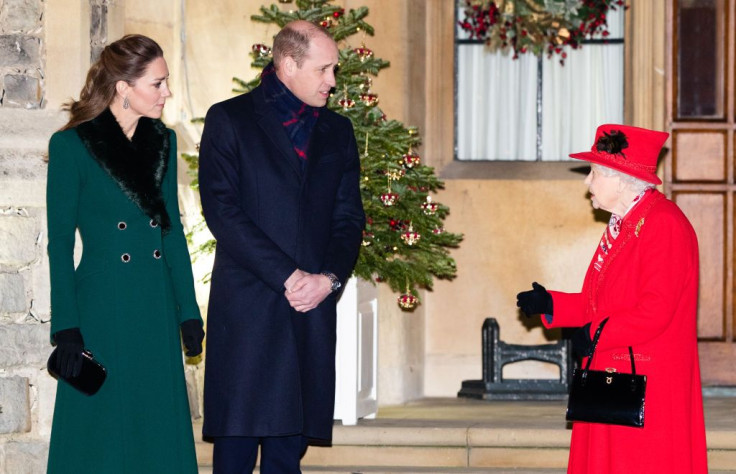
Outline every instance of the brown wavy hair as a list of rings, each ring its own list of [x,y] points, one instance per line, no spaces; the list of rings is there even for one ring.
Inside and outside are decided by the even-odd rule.
[[[90,67],[78,101],[71,100],[63,105],[63,109],[70,112],[70,120],[61,130],[68,129],[95,118],[111,104],[115,96],[117,82],[122,80],[132,85],[143,76],[148,65],[154,60],[163,56],[163,50],[154,40],[142,35],[133,34],[127,35],[105,47],[101,53],[99,59]]]

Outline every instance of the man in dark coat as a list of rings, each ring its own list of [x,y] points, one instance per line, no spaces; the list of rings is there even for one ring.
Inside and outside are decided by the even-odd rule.
[[[214,441],[214,473],[251,473],[261,444],[261,472],[299,472],[299,462],[309,439],[331,440],[334,405],[336,322],[336,297],[340,287],[350,275],[359,251],[365,219],[359,189],[360,162],[351,121],[325,108],[330,91],[335,85],[334,71],[338,61],[338,46],[325,30],[304,20],[287,24],[274,39],[273,62],[262,71],[261,84],[251,92],[217,104],[208,111],[201,143],[199,181],[205,220],[217,241],[208,312],[208,341],[206,354],[203,434]]]

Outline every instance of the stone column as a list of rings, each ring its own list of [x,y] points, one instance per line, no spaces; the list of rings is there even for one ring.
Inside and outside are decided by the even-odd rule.
[[[90,62],[95,62],[106,45],[114,41],[123,35],[125,11],[125,4],[124,0],[89,0],[90,14]]]

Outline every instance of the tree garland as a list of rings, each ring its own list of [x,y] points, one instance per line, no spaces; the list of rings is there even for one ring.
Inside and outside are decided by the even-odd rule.
[[[555,54],[560,55],[562,65],[567,55],[562,47],[570,46],[574,49],[581,47],[583,39],[599,34],[605,39],[609,35],[606,18],[609,10],[616,10],[616,7],[628,8],[623,0],[464,0],[463,17],[458,22],[461,29],[468,33],[471,39],[484,40],[492,51],[512,49],[514,53],[513,58],[517,59],[519,54],[530,52],[536,55],[546,54],[550,58]]]

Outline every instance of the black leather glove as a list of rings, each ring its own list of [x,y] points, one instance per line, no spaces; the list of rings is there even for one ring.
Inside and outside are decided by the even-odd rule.
[[[544,287],[536,282],[532,282],[532,290],[518,293],[517,296],[517,305],[525,315],[529,317],[538,314],[553,314],[553,300],[551,296]]]
[[[181,323],[180,327],[182,340],[185,347],[187,349],[185,353],[187,357],[193,357],[202,353],[202,343],[205,334],[200,320],[192,319],[191,320],[187,320]]]
[[[577,354],[581,358],[590,356],[593,349],[593,342],[590,336],[591,323],[588,323],[575,331],[570,339],[571,340],[573,353]]]
[[[53,336],[57,348],[56,363],[56,370],[60,376],[66,378],[78,376],[81,372],[83,358],[82,353],[84,349],[84,342],[79,328],[71,328],[56,332]]]

